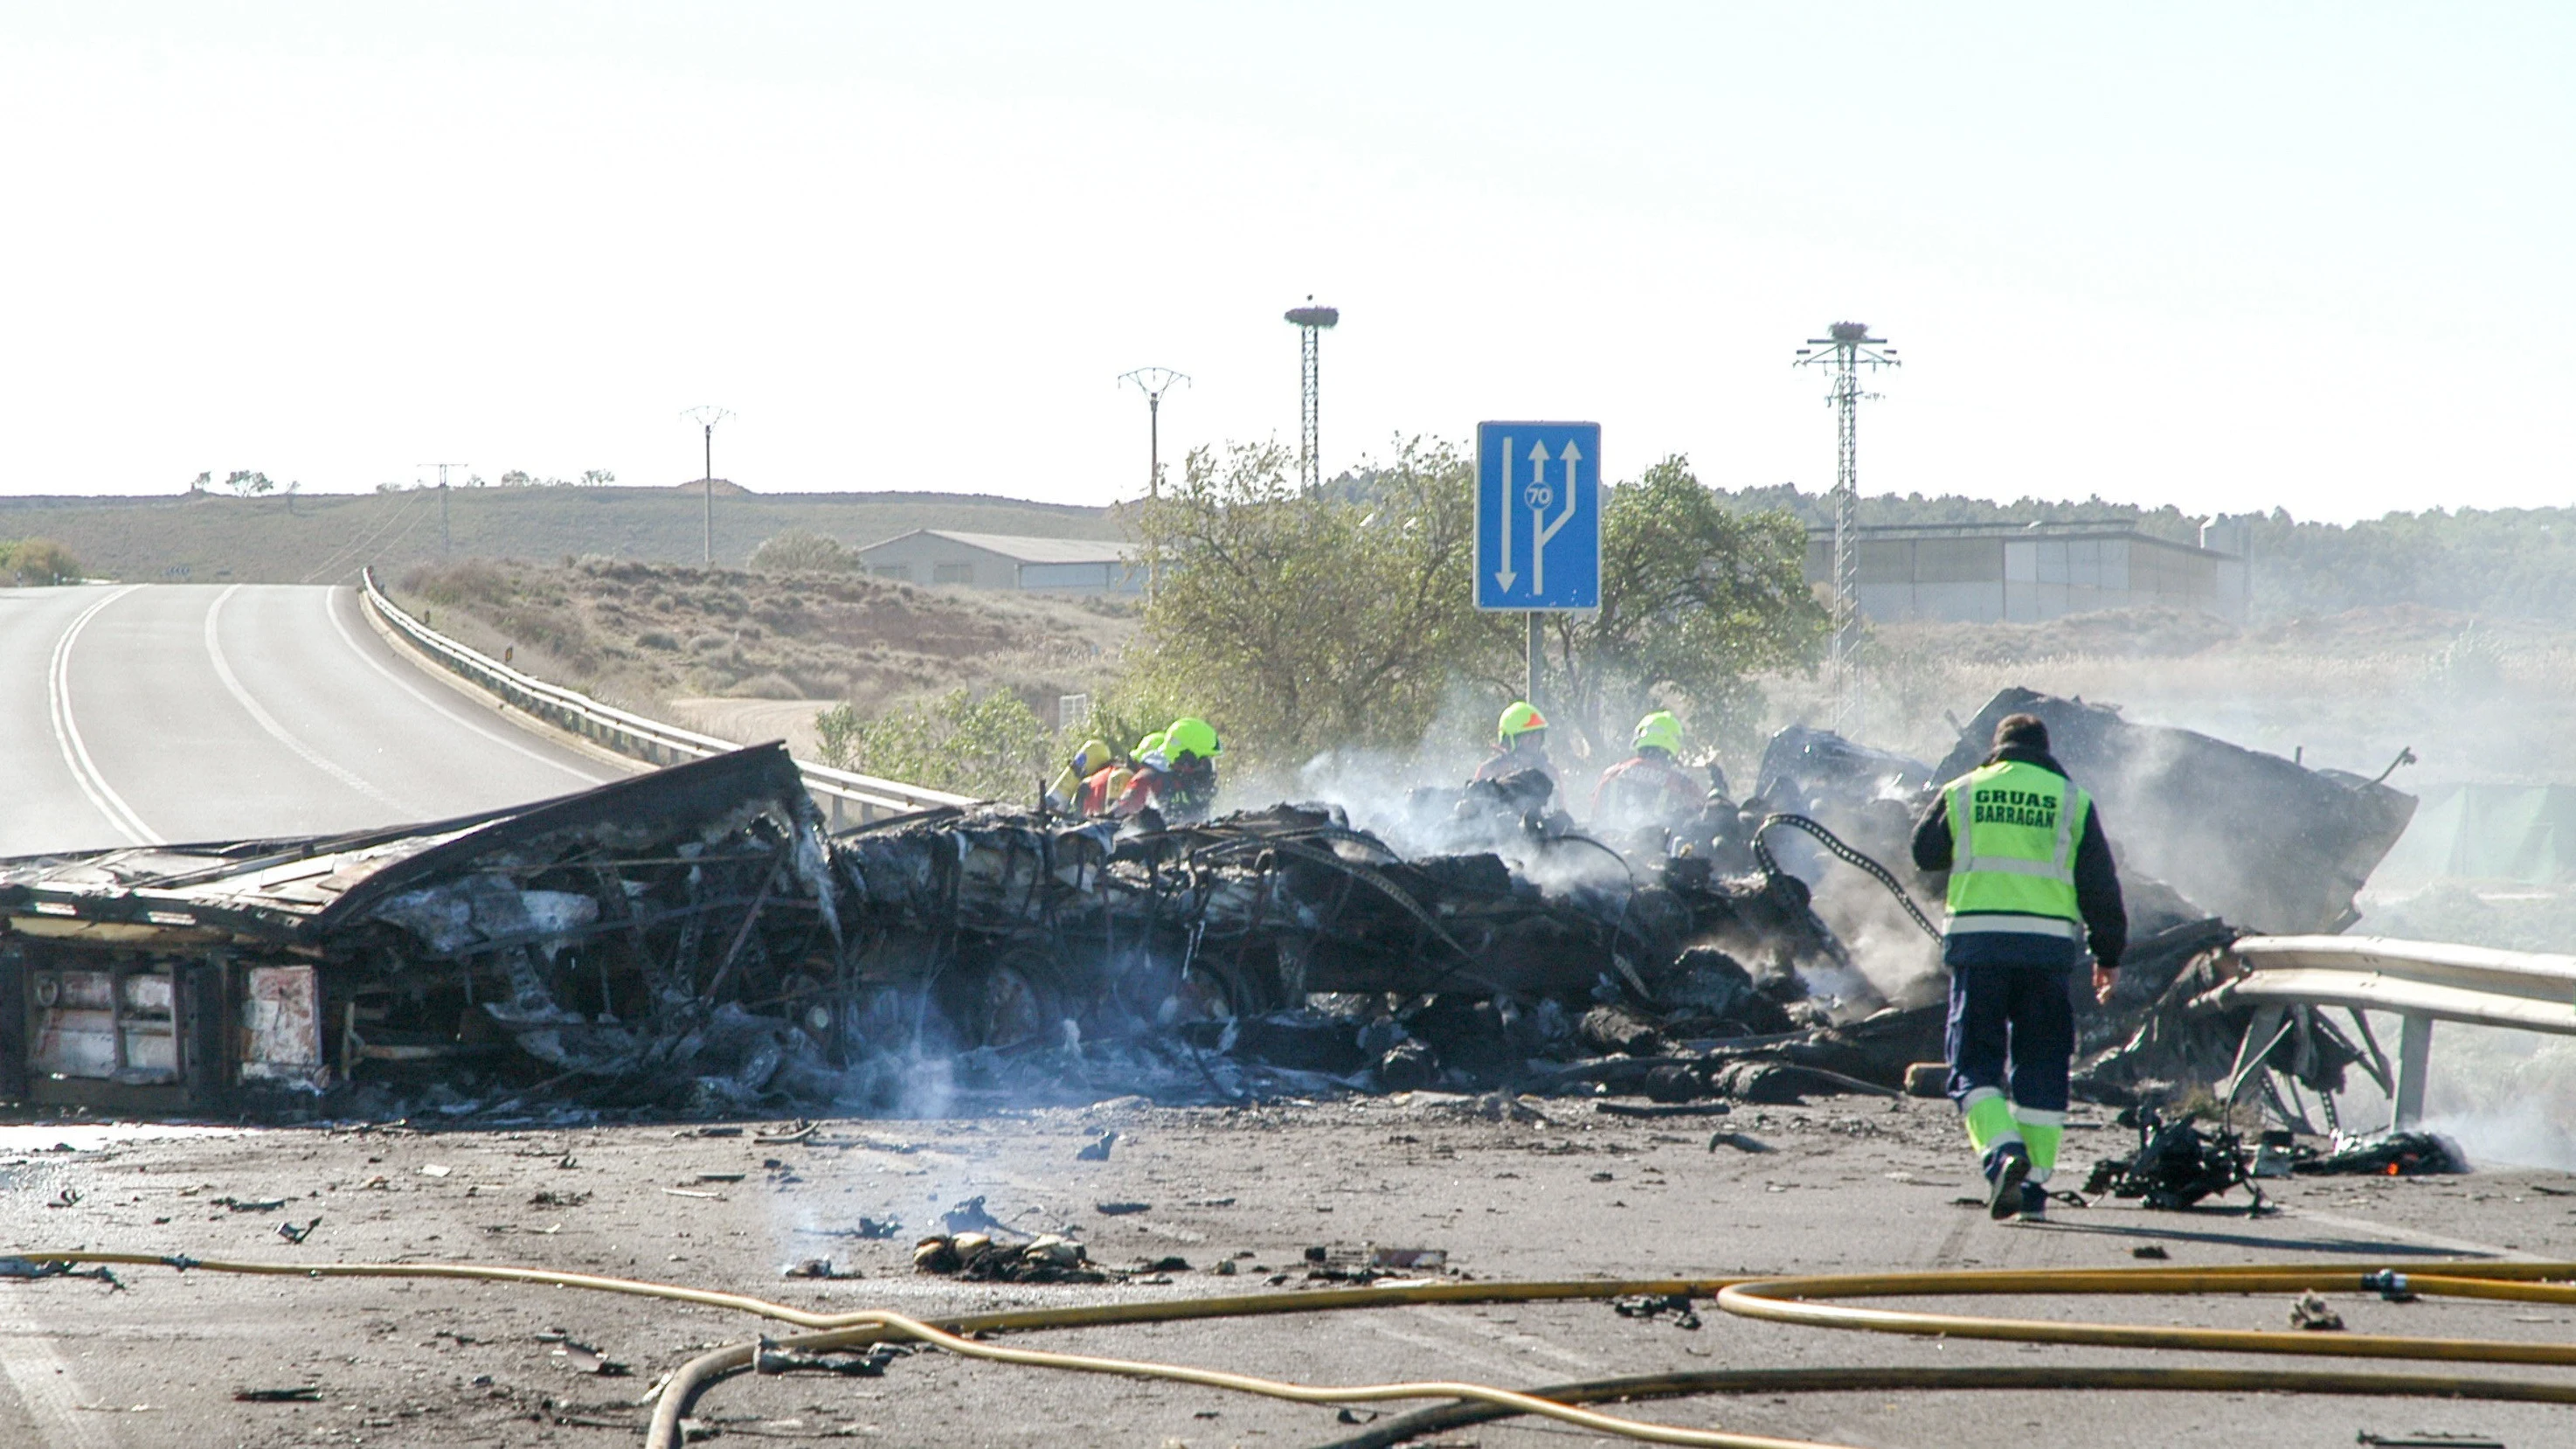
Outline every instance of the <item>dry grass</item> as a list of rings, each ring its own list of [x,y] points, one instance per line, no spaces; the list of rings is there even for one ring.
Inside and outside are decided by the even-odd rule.
[[[775,575],[592,559],[556,566],[485,560],[414,569],[400,581],[405,605],[432,610],[436,627],[489,652],[513,649],[522,668],[630,708],[663,711],[676,699],[848,701],[867,714],[959,687],[1014,692],[1051,721],[1057,694],[1097,689],[1115,665],[1135,622],[1132,604],[925,588],[840,574]]]

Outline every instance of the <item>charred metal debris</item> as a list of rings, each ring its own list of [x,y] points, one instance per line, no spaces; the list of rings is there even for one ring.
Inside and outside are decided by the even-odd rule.
[[[829,834],[782,746],[760,746],[529,806],[434,824],[327,837],[150,847],[0,861],[0,1011],[0,1097],[127,1110],[541,1115],[560,1110],[715,1114],[817,1107],[930,1114],[1138,1092],[1168,1103],[1421,1088],[1787,1102],[1807,1094],[1900,1091],[1909,1065],[1941,1055],[1937,960],[1887,892],[1937,899],[1937,882],[1846,868],[1904,861],[1903,833],[1942,770],[1796,729],[1774,740],[1756,799],[1723,799],[1679,839],[1597,841],[1502,788],[1418,792],[1359,825],[1336,807],[1282,805],[1193,825],[1079,820],[1002,806],[936,810]],[[2135,869],[2153,855],[2129,851],[2137,942],[2116,1008],[2087,1022],[2088,1083],[2114,1101],[2166,1080],[2215,1080],[2238,1043],[2194,1015],[2192,978],[2248,919],[2275,930],[2322,925],[2337,901],[2287,889],[2278,920],[2204,910]],[[2327,858],[2354,889],[2404,825],[2411,799],[2260,756],[2285,791],[2213,853]],[[2106,710],[2008,693],[1987,709],[2036,708],[2119,829],[2129,805],[2117,775],[2209,778],[2217,740],[2139,741]],[[2270,1049],[2317,1081],[2375,1056],[2308,1013]],[[1818,823],[1803,837],[1766,827],[1781,813]],[[1848,940],[1900,968],[1862,971]],[[1917,978],[1891,1003],[1870,981]]]

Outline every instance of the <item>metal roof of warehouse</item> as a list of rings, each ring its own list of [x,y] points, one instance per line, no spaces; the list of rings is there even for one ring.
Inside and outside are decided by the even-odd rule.
[[[931,529],[916,529],[869,546],[861,553],[919,535],[927,535],[995,553],[1025,563],[1055,564],[1118,563],[1129,561],[1133,551],[1121,543],[1098,540],[1053,538]]]

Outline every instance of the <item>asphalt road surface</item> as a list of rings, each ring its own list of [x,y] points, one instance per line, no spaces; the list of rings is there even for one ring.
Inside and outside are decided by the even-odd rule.
[[[1127,1101],[958,1121],[831,1121],[789,1143],[702,1134],[682,1123],[593,1126],[577,1120],[441,1132],[433,1120],[124,1139],[120,1130],[47,1122],[0,1129],[0,1237],[13,1252],[79,1244],[210,1259],[515,1263],[688,1284],[838,1312],[876,1306],[917,1314],[1311,1288],[1308,1248],[1435,1247],[1475,1280],[1997,1267],[2129,1268],[2144,1248],[2175,1269],[2247,1262],[2380,1263],[2419,1273],[2450,1257],[2567,1257],[2576,1178],[2508,1169],[2448,1178],[2302,1178],[2274,1183],[2283,1212],[2248,1219],[2241,1192],[2187,1214],[2109,1202],[2030,1225],[1992,1223],[1964,1194],[1967,1157],[1950,1104],[1850,1098],[1701,1119],[1631,1121],[1561,1098],[1495,1121],[1472,1098],[1413,1096],[1241,1109],[1152,1109]],[[324,1443],[451,1446],[633,1445],[645,1386],[707,1345],[746,1341],[763,1327],[741,1313],[583,1292],[454,1282],[245,1277],[135,1267],[121,1292],[87,1280],[0,1281],[0,1443],[165,1449]],[[1872,1364],[2337,1367],[2566,1380],[2567,1370],[2401,1362],[2327,1362],[1841,1333],[1735,1318],[1702,1303],[1697,1331],[1590,1302],[1473,1304],[1011,1335],[1005,1343],[1213,1366],[1320,1383],[1462,1378],[1517,1387],[1670,1369]],[[1987,1445],[2327,1449],[2433,1429],[2522,1449],[2576,1442],[2576,1407],[2252,1393],[1953,1391],[1727,1396],[1626,1406],[1640,1418],[1886,1449]],[[1358,1431],[1335,1411],[1174,1385],[963,1361],[930,1352],[896,1360],[881,1377],[744,1376],[715,1387],[696,1410],[729,1444],[824,1439],[967,1446],[1322,1446]],[[1077,1233],[1099,1263],[1145,1272],[1097,1287],[979,1285],[912,1271],[912,1238],[967,1198],[1008,1224]],[[2289,1331],[2290,1293],[1881,1301],[1971,1314]],[[2576,1307],[2330,1292],[2352,1335],[2375,1333],[2565,1343]],[[1440,1435],[1434,1443],[1515,1449],[1611,1441],[1519,1420]],[[2128,1135],[2087,1109],[2069,1127],[2078,1167]],[[565,1338],[632,1368],[624,1378],[576,1372]],[[782,1280],[780,1266],[817,1257],[851,1278]],[[309,1390],[311,1402],[242,1402],[239,1391]],[[1712,1128],[1743,1132],[1771,1151],[1708,1145]],[[1077,1154],[1108,1129],[1120,1133],[1106,1162]],[[861,1218],[900,1223],[890,1239],[866,1236]]]
[[[616,767],[556,746],[493,715],[388,647],[363,618],[351,589],[299,586],[126,586],[0,590],[0,771],[0,855],[320,832],[435,819],[569,793],[615,777]]]

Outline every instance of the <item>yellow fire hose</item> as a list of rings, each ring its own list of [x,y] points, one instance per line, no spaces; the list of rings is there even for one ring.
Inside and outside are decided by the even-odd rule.
[[[2450,1396],[2576,1403],[2576,1382],[2353,1372],[2308,1374],[2261,1370],[2068,1367],[1722,1371],[1572,1385],[1553,1395],[1442,1381],[1346,1386],[1307,1385],[1171,1364],[1000,1347],[968,1335],[1060,1328],[1446,1303],[1597,1299],[1644,1294],[1711,1297],[1731,1314],[1813,1326],[1950,1337],[2200,1351],[2422,1359],[2454,1362],[2576,1365],[2576,1345],[2315,1332],[2203,1329],[1978,1317],[1849,1306],[1832,1300],[1891,1296],[2362,1292],[2393,1286],[2421,1295],[2567,1304],[2575,1297],[2576,1263],[2438,1262],[2415,1269],[2374,1265],[2253,1265],[2205,1269],[1981,1270],[1749,1279],[1433,1283],[1021,1310],[924,1320],[879,1309],[826,1315],[742,1295],[578,1273],[473,1264],[320,1264],[207,1260],[138,1253],[76,1251],[19,1255],[36,1262],[157,1266],[270,1276],[420,1278],[535,1284],[648,1297],[745,1312],[813,1331],[775,1341],[778,1348],[815,1350],[907,1339],[987,1361],[1195,1384],[1305,1403],[1340,1404],[1433,1398],[1451,1400],[1456,1422],[1526,1413],[1640,1441],[1731,1449],[1833,1449],[1808,1441],[1685,1428],[1596,1413],[1573,1401],[1748,1389],[2106,1387]],[[762,1345],[748,1342],[701,1355],[674,1372],[658,1393],[647,1449],[677,1449],[684,1410],[712,1378],[753,1364]],[[1371,1434],[1356,1443],[1391,1444],[1399,1440]]]

